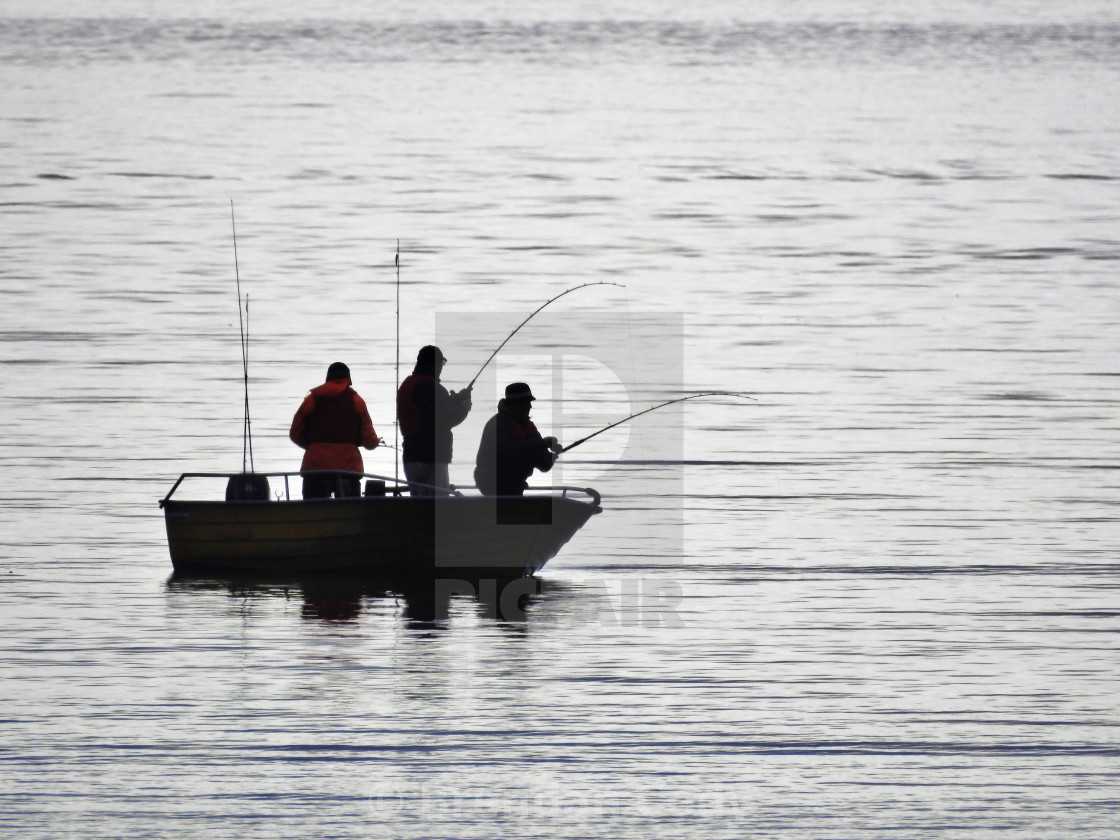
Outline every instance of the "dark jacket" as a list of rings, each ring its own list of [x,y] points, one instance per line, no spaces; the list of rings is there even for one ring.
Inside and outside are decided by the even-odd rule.
[[[470,401],[450,394],[439,382],[432,369],[424,369],[419,366],[405,379],[397,392],[397,414],[402,436],[402,461],[449,464],[453,455],[453,428],[464,421],[470,410]]]
[[[484,495],[521,496],[527,487],[527,480],[535,469],[544,472],[550,471],[556,459],[548,444],[527,416],[522,416],[503,399],[498,406],[498,413],[487,422],[481,438],[474,474],[476,484]]]

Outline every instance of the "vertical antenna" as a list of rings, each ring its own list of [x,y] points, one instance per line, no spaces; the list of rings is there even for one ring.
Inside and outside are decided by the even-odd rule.
[[[400,262],[400,244],[398,238],[395,257],[396,277],[396,340],[395,363],[395,387],[400,388]],[[399,464],[400,454],[399,431],[399,413],[395,413],[395,452],[394,479],[399,485]]]
[[[249,404],[248,375],[248,342],[246,324],[248,313],[248,295],[245,299],[245,313],[243,318],[242,309],[242,299],[240,289],[239,269],[234,208],[233,200],[231,198],[231,221],[235,262],[235,272],[243,366],[244,390],[243,445],[243,473],[247,471],[246,466],[247,461],[252,467],[251,426]]]

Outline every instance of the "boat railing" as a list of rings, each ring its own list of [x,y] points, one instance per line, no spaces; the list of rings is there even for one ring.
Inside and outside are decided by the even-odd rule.
[[[587,494],[591,499],[591,503],[597,508],[601,506],[601,497],[599,493],[592,488],[581,488],[562,486],[547,488],[541,488],[552,492],[561,491],[561,496],[567,499],[569,491],[570,492]]]
[[[331,476],[336,480],[335,490],[339,497],[346,496],[343,480],[365,482],[364,496],[401,495],[411,487],[421,487],[431,491],[433,496],[463,496],[462,489],[479,490],[474,485],[458,485],[448,489],[398,478],[369,473],[332,470],[313,471],[234,473],[191,472],[182,473],[159,504],[162,509],[186,479],[225,479],[227,483],[227,500],[266,502],[271,501],[269,479],[283,479],[283,492],[276,491],[275,501],[292,501],[290,478],[297,477]],[[527,493],[535,496],[560,494],[562,498],[567,498],[569,493],[579,493],[587,495],[595,507],[600,507],[601,495],[593,489],[564,486],[549,487],[529,487]],[[229,496],[229,486],[238,479],[253,482],[265,479],[258,487],[263,487],[263,495],[258,497],[238,496],[234,499]]]

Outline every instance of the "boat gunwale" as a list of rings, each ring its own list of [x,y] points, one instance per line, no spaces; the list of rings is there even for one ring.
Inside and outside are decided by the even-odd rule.
[[[390,498],[400,501],[428,501],[434,499],[482,499],[499,500],[560,498],[592,507],[595,513],[601,512],[601,495],[592,488],[565,486],[527,488],[527,496],[488,496],[480,493],[476,496],[462,493],[460,488],[478,490],[474,485],[455,485],[450,490],[423,484],[418,485],[436,491],[439,495],[428,497],[405,496],[410,484],[407,480],[370,473],[334,470],[310,471],[242,472],[183,472],[158,504],[161,510],[172,501],[172,497],[186,479],[198,478],[229,479],[241,475],[284,479],[285,495],[283,499],[224,499],[210,500],[200,499],[174,500],[178,503],[206,503],[236,505],[264,505],[371,501]],[[344,497],[340,499],[304,499],[292,498],[289,478],[324,475],[389,482],[393,482],[393,489],[387,488],[384,496],[361,495]],[[585,500],[570,497],[568,493],[584,493],[590,498]]]

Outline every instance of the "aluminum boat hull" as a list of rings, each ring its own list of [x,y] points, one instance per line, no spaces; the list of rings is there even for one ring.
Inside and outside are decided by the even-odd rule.
[[[339,499],[263,501],[180,501],[167,498],[162,501],[171,559],[176,572],[225,571],[288,575],[324,573],[515,577],[534,574],[553,558],[592,515],[600,512],[597,494],[591,502],[560,495],[497,498],[478,496],[453,496],[430,498],[390,495]]]

